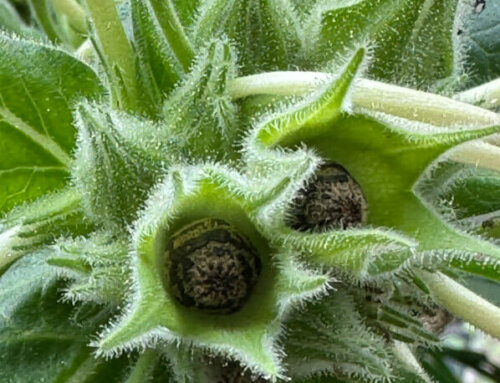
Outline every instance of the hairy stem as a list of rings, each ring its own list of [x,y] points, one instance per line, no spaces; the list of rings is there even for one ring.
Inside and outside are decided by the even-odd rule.
[[[116,105],[123,109],[136,109],[137,105],[137,92],[136,75],[134,54],[129,41],[126,35],[115,5],[114,0],[86,0],[87,6],[93,23],[101,54],[112,88],[114,101]]]
[[[495,109],[500,107],[500,78],[476,87],[475,87],[463,92],[456,94],[454,98],[460,101],[469,103],[483,107],[487,109]]]
[[[492,112],[438,95],[365,79],[359,79],[354,83],[351,93],[351,100],[353,107],[371,111],[384,113],[442,127],[500,125],[500,116]],[[335,78],[332,74],[317,72],[271,72],[237,78],[228,86],[233,98],[239,98],[257,95],[275,95],[282,96],[299,95],[320,89],[327,82],[331,81]]]
[[[436,302],[443,306],[453,314],[470,323],[494,337],[500,339],[500,308],[497,307],[474,293],[452,279],[441,273],[432,273],[421,271],[420,276],[427,286]]]
[[[87,23],[85,11],[81,5],[76,2],[76,0],[52,0],[55,9],[59,12],[65,15],[68,19],[69,23],[74,29],[76,31],[83,34],[87,33]]]
[[[449,157],[451,159],[460,162],[475,165],[475,166],[496,171],[500,171],[500,147],[483,141],[473,141],[460,146],[450,152]]]
[[[420,376],[428,383],[431,383],[431,381],[425,372],[412,352],[407,344],[399,341],[394,341],[394,352],[397,358],[406,365],[409,369],[414,371]]]

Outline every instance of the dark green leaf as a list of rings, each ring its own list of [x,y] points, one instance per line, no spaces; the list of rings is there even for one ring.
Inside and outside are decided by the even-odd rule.
[[[46,192],[63,186],[66,182],[75,140],[75,131],[72,126],[72,106],[74,101],[80,97],[86,96],[95,97],[103,93],[97,75],[87,66],[61,50],[30,41],[13,38],[0,34],[0,212],[8,210],[20,202],[33,199]]]
[[[500,174],[495,172],[476,168],[470,175],[457,183],[446,193],[444,197],[452,202],[452,204],[458,219],[489,213],[500,209]]]
[[[0,278],[0,381],[29,383],[40,382],[84,382],[88,383],[111,382],[122,382],[127,370],[128,358],[124,357],[107,362],[102,359],[96,359],[87,345],[98,327],[108,315],[94,307],[75,307],[70,304],[60,302],[60,290],[65,285],[55,280],[55,271],[44,262],[47,253],[41,252],[22,259]]]
[[[373,77],[395,83],[408,85],[419,88],[427,88],[452,75],[455,67],[452,36],[457,0],[428,1],[424,0],[356,0],[352,1],[320,3],[310,17],[307,28],[308,34],[317,33],[317,43],[308,44],[310,54],[305,58],[314,63],[328,62],[332,57],[366,41],[373,42],[373,58],[369,73]]]
[[[496,78],[500,76],[500,2],[496,0],[486,0],[484,9],[479,5],[474,9],[470,16],[466,21],[464,29],[459,36],[465,46],[467,55],[466,60],[466,68],[470,75],[469,84],[471,86],[479,85]],[[471,8],[474,5],[470,4]]]

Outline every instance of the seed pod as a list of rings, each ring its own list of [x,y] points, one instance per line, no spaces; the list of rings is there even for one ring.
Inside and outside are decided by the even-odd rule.
[[[187,307],[194,307],[208,313],[217,314],[229,314],[238,311],[248,299],[258,279],[261,268],[261,262],[256,250],[248,239],[226,222],[218,219],[203,219],[183,228],[174,234],[168,244],[166,254],[168,275],[172,291],[178,302]]]
[[[294,200],[289,220],[289,224],[293,229],[303,231],[309,230],[320,231],[332,229],[345,229],[358,226],[366,222],[367,210],[367,205],[360,186],[341,165],[334,163],[329,163],[320,167],[316,174],[316,178],[305,187]]]

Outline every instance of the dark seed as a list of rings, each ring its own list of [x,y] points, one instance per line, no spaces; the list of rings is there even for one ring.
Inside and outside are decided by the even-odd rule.
[[[252,375],[248,370],[244,370],[238,363],[230,361],[223,364],[216,364],[214,367],[213,376],[211,380],[215,383],[265,383],[266,380],[257,377],[253,377]]]
[[[293,229],[303,231],[309,230],[320,231],[335,229],[345,229],[358,226],[366,222],[367,206],[360,186],[340,164],[330,163],[320,167],[316,174],[316,178],[309,183],[297,196],[293,203],[289,218],[289,224]]]
[[[261,270],[261,263],[256,251],[247,238],[235,231],[233,227],[224,221],[216,219],[205,219],[183,228],[173,235],[167,247],[166,255],[169,272],[170,285],[177,300],[186,307],[193,307],[214,314],[229,314],[240,310],[249,297],[253,288],[257,281]]]

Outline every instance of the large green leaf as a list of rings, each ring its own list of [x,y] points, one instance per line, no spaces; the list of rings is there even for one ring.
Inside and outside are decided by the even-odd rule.
[[[306,57],[309,63],[326,63],[338,54],[366,41],[374,42],[372,64],[370,68],[370,75],[379,79],[420,88],[426,88],[452,75],[456,66],[453,50],[452,32],[454,25],[457,0],[442,0],[438,1],[420,0],[345,0],[333,2],[319,2],[306,25],[306,33],[312,36],[316,35],[317,41],[307,45],[309,53]]]
[[[0,34],[0,213],[9,209],[20,202],[33,199],[48,191],[62,187],[66,182],[75,140],[75,131],[72,126],[72,104],[77,98],[99,96],[103,91],[95,73],[87,66],[61,50],[30,41],[13,38]]]
[[[490,1],[486,2],[484,9],[476,0],[478,4],[467,21],[463,30],[459,36],[466,48],[466,68],[470,75],[469,86],[479,85],[490,80],[500,77],[500,1]]]
[[[128,371],[128,366],[133,359],[125,357],[108,361],[97,359],[87,345],[92,334],[109,314],[94,307],[75,307],[68,303],[60,303],[60,289],[65,286],[57,281],[54,269],[49,267],[44,260],[47,255],[46,251],[23,258],[0,278],[0,381],[29,383],[34,382],[84,382],[88,383],[111,382],[124,382],[128,374],[135,370]]]
[[[0,371],[0,380],[17,382],[54,381],[57,376],[64,375],[67,370],[77,370],[83,364],[89,364],[90,351],[85,349],[86,337],[85,330],[89,330],[87,325],[80,329],[76,322],[72,322],[68,319],[72,314],[72,305],[57,303],[57,284],[55,280],[55,272],[46,265],[43,259],[46,254],[40,253],[22,259],[0,278],[0,363],[2,367]]]

